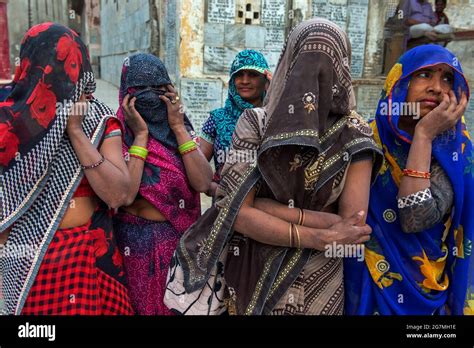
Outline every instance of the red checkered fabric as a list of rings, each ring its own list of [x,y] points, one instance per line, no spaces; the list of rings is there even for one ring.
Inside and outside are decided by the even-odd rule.
[[[93,233],[89,233],[90,223],[85,226],[69,229],[58,230],[55,234],[41,265],[22,312],[25,315],[131,315],[133,312],[126,287],[116,279],[97,267],[98,262],[97,251],[97,242]],[[100,263],[104,263],[104,257],[101,257]]]

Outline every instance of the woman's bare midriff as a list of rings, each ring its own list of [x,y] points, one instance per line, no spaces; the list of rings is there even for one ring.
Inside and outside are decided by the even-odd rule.
[[[78,197],[71,200],[71,201],[67,210],[59,226],[59,229],[65,229],[82,226],[88,223],[94,212],[97,206],[98,202],[98,198],[94,197]]]
[[[65,229],[77,227],[82,226],[88,223],[94,212],[97,206],[98,202],[97,198],[93,197],[79,197],[72,200],[58,228],[61,229]],[[0,244],[5,244],[8,238],[11,228],[10,226],[7,230],[0,234]]]
[[[160,222],[168,221],[167,220],[160,211],[155,208],[150,202],[143,198],[137,198],[131,206],[123,207],[120,209],[132,215],[134,215],[151,221]]]

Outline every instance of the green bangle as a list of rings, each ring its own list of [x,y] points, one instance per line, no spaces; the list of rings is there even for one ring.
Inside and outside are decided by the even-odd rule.
[[[148,150],[145,148],[140,146],[132,145],[130,148],[130,150],[148,154]]]
[[[189,142],[184,143],[178,147],[179,152],[182,153],[194,148],[198,146],[196,144],[193,140],[187,141]]]
[[[143,156],[147,156],[148,154],[148,152],[142,150],[134,149],[130,149],[128,152],[131,154],[135,154]]]
[[[191,146],[187,147],[183,150],[181,150],[179,151],[181,155],[182,155],[195,150],[198,148],[197,145],[193,145],[195,146]]]
[[[131,146],[128,152],[131,154],[134,154],[139,156],[145,158],[148,156],[148,150],[142,147],[136,146]]]
[[[185,148],[193,147],[195,144],[193,140],[189,140],[191,141],[188,141],[180,145],[178,148],[180,151],[183,150],[187,149]]]

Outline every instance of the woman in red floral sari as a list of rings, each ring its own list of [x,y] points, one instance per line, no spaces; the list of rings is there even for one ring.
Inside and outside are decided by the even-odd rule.
[[[86,47],[75,32],[58,24],[44,23],[30,29],[23,40],[20,54],[21,62],[14,79],[14,87],[6,103],[0,103],[0,243],[5,244],[0,259],[1,288],[4,299],[3,314],[51,315],[100,314],[133,314],[126,288],[121,256],[116,246],[112,225],[112,208],[117,208],[125,203],[130,177],[121,150],[121,127],[112,110],[93,97],[95,83]]]

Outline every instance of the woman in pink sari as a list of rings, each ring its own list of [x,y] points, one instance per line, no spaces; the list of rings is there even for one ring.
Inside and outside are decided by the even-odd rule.
[[[123,151],[128,161],[128,167],[132,178],[127,205],[121,208],[115,218],[115,225],[119,246],[123,255],[131,302],[138,315],[168,315],[172,313],[162,304],[169,264],[174,251],[181,236],[194,222],[200,215],[200,199],[199,192],[207,192],[212,178],[212,170],[208,162],[199,149],[198,142],[191,124],[182,111],[182,107],[164,66],[160,59],[150,54],[137,54],[126,59],[123,68],[119,95],[120,107],[117,114],[124,127]]]

